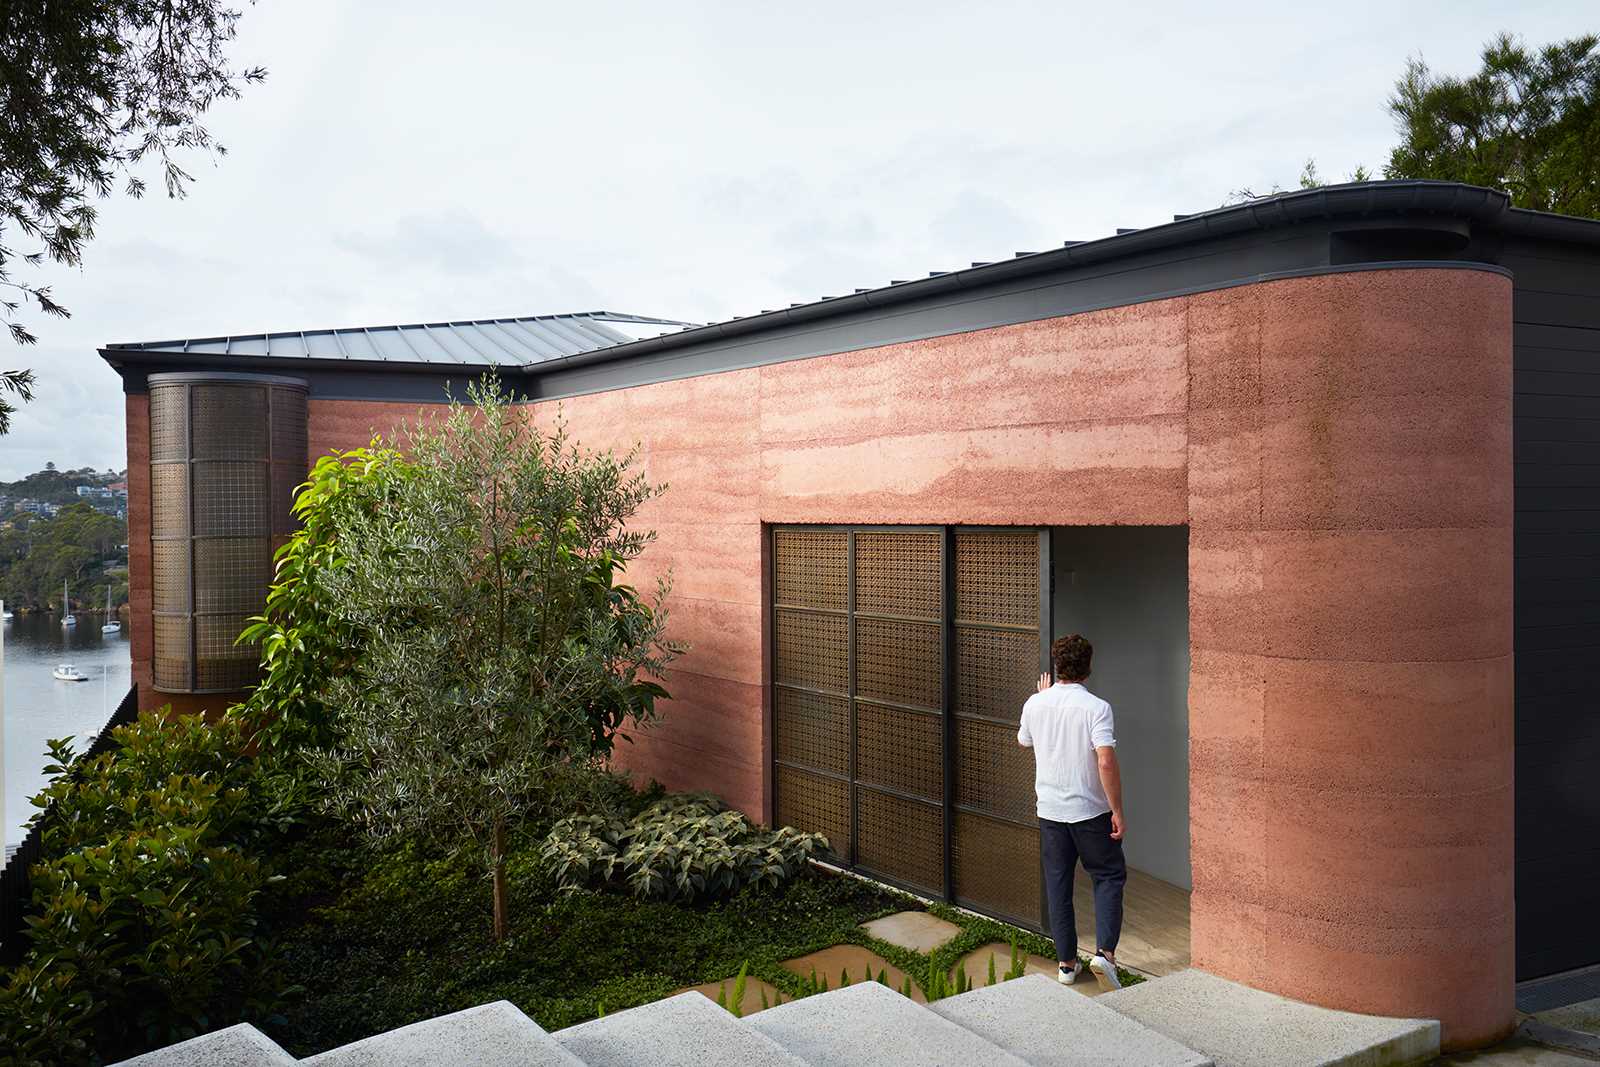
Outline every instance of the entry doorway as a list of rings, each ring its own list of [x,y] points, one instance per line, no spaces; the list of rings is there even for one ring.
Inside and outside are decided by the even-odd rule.
[[[1051,528],[776,526],[770,532],[771,722],[774,820],[828,836],[833,862],[909,890],[1041,931],[1045,926],[1031,755],[1015,743],[1017,715],[1047,664],[1057,611],[1104,648],[1092,626],[1104,626],[1107,637],[1131,631],[1095,600],[1111,588],[1104,579],[1136,563],[1141,548],[1178,555],[1175,575],[1168,559],[1146,584],[1183,603],[1178,631],[1161,629],[1159,656],[1170,659],[1170,639],[1187,655],[1186,548],[1182,530],[1118,554]],[[1162,961],[1187,960],[1186,657],[1177,673],[1182,781],[1138,789],[1150,825],[1152,858],[1161,846],[1158,829],[1177,817],[1183,824],[1176,856],[1166,857],[1159,879],[1141,873],[1130,881],[1128,933],[1161,942]],[[1115,688],[1137,702],[1149,695],[1116,680],[1131,668],[1129,647],[1095,661]],[[1137,902],[1160,898],[1161,922],[1141,930]],[[1146,715],[1118,718],[1119,737],[1141,734]],[[1063,603],[1063,574],[1068,587],[1087,591],[1091,604]],[[1166,790],[1182,799],[1183,812],[1155,811]],[[1171,738],[1151,773],[1171,775]],[[1150,729],[1171,728],[1165,704]],[[1067,551],[1073,563],[1065,573],[1052,557]],[[1181,934],[1173,920],[1181,900]]]
[[[1188,773],[1188,527],[1052,527],[1052,629],[1055,637],[1081,632],[1095,648],[1088,688],[1112,704],[1129,829],[1124,851],[1130,868],[1120,960],[1150,974],[1166,974],[1189,965],[1189,891],[1192,887],[1189,844]],[[1081,945],[1093,946],[1092,904],[1085,876],[1080,870],[1074,893]]]

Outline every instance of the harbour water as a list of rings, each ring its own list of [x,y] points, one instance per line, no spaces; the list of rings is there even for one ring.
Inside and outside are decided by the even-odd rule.
[[[27,801],[45,784],[45,740],[69,735],[79,739],[79,752],[107,720],[130,685],[131,665],[127,628],[116,634],[102,634],[103,615],[83,613],[75,628],[63,628],[54,612],[17,615],[5,628],[4,707],[4,838],[7,845],[20,842],[26,822],[35,810]],[[82,682],[59,681],[52,677],[54,667],[70,662],[90,680]]]

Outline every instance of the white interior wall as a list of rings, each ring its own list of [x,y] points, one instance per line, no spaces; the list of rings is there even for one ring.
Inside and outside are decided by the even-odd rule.
[[[1188,805],[1188,531],[1186,527],[1057,527],[1052,530],[1052,562],[1055,578],[1053,631],[1057,637],[1078,631],[1095,646],[1089,688],[1113,706],[1128,828],[1125,851],[1130,866],[1187,889],[1191,886]]]

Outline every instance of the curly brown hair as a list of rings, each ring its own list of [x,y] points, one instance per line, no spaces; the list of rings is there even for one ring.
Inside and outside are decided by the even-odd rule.
[[[1080,634],[1071,634],[1057,639],[1051,645],[1051,655],[1057,681],[1080,682],[1090,675],[1093,650],[1091,643]]]

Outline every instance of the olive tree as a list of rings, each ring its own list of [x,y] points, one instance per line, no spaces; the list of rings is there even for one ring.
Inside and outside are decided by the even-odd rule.
[[[332,680],[326,696],[337,741],[315,760],[336,806],[377,836],[420,835],[447,846],[469,839],[483,850],[493,887],[493,932],[499,940],[507,933],[506,836],[521,821],[559,815],[588,783],[622,727],[650,723],[665,692],[656,681],[675,652],[663,638],[665,582],[647,599],[619,579],[654,537],[627,524],[639,506],[662,490],[631,470],[635,459],[576,447],[563,426],[541,432],[502,396],[499,379],[490,377],[470,388],[471,405],[452,404],[444,418],[406,432],[404,446],[411,468],[376,508],[348,510],[338,534],[342,565],[325,576],[335,621],[362,635],[362,646],[350,667]]]

